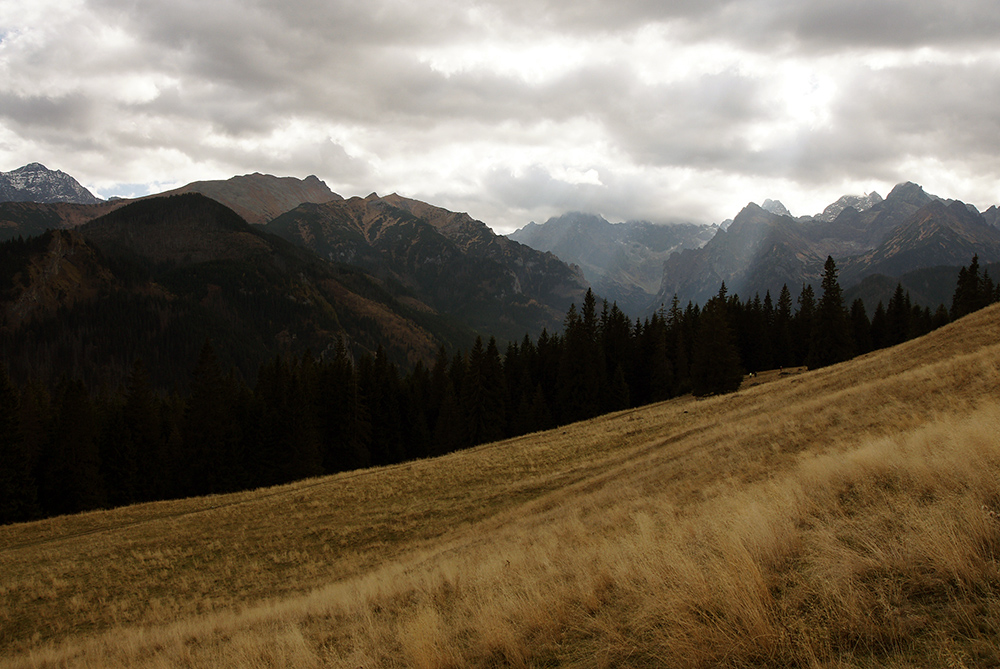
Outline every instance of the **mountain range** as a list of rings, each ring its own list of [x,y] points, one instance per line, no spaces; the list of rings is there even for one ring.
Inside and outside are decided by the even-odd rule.
[[[914,272],[937,267],[965,266],[977,252],[981,263],[1000,261],[1000,239],[995,206],[982,214],[970,205],[928,194],[918,185],[909,182],[898,185],[883,199],[876,194],[842,198],[818,215],[793,218],[751,203],[702,247],[673,254],[664,264],[662,282],[654,300],[654,308],[678,296],[682,302],[702,303],[716,293],[724,281],[729,292],[748,298],[769,291],[774,299],[784,284],[796,295],[804,283],[819,288],[824,262],[829,255],[837,262],[841,286],[848,288],[871,276],[899,278]]]
[[[814,216],[793,217],[778,200],[748,205],[731,220],[715,226],[634,222],[613,224],[599,216],[577,212],[528,225],[505,238],[470,216],[397,195],[342,198],[314,176],[301,179],[255,173],[218,181],[198,181],[161,195],[133,200],[100,201],[67,175],[34,163],[2,175],[0,202],[0,240],[40,235],[47,230],[73,231],[73,236],[34,243],[33,265],[59,264],[60,248],[95,253],[86,288],[76,294],[68,283],[51,292],[31,287],[44,272],[6,287],[7,329],[33,320],[12,315],[10,304],[18,290],[40,295],[44,315],[86,303],[96,295],[125,290],[168,299],[194,299],[203,309],[214,303],[219,323],[193,329],[232,338],[245,317],[221,318],[239,309],[213,302],[217,287],[330,306],[338,320],[290,323],[260,335],[256,356],[286,349],[323,351],[337,335],[368,351],[389,332],[408,333],[392,344],[394,360],[428,360],[436,345],[471,341],[477,332],[512,341],[545,329],[559,330],[568,305],[580,302],[588,286],[635,317],[651,313],[674,298],[703,304],[725,282],[729,292],[747,299],[770,290],[773,300],[784,284],[796,294],[803,284],[818,286],[826,256],[835,257],[846,297],[864,296],[866,304],[889,300],[897,282],[912,292],[915,303],[933,307],[947,300],[959,267],[977,253],[983,266],[1000,261],[1000,211],[994,206],[981,213],[968,204],[928,194],[917,183],[900,183],[883,199],[879,194],[845,195]],[[321,295],[310,293],[328,279],[298,279],[282,272],[299,266],[334,274],[341,287]],[[220,266],[251,265],[262,257],[271,258],[251,274],[257,289],[215,274]],[[392,315],[393,327],[377,317],[366,332],[354,332],[339,319],[356,324],[374,312]],[[178,293],[174,281],[181,275],[200,278]],[[224,219],[246,224],[239,232],[210,222]],[[207,201],[216,203],[229,213],[209,213]],[[143,211],[141,202],[158,202]]]
[[[381,345],[392,360],[405,366],[432,362],[439,348],[468,348],[478,333],[511,341],[559,328],[570,303],[581,301],[588,286],[579,271],[555,257],[494,234],[485,224],[468,216],[397,196],[342,199],[317,178],[296,179],[253,174],[222,181],[197,182],[160,196],[85,204],[65,202],[0,202],[0,230],[9,242],[0,248],[0,343],[5,361],[54,375],[58,369],[78,371],[87,355],[113,378],[91,379],[96,383],[122,380],[134,356],[161,367],[157,381],[167,385],[176,380],[170,368],[187,368],[206,338],[231,351],[225,362],[249,376],[260,362],[280,352],[326,354],[342,339],[354,354],[375,353]]]

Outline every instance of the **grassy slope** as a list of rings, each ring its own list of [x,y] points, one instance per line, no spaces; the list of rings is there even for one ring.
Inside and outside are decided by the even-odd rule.
[[[590,666],[999,666],[1000,556],[1000,307],[993,307],[918,340],[829,369],[778,378],[724,397],[698,401],[686,398],[440,458],[231,496],[160,503],[0,528],[0,666],[33,666],[66,662],[75,666]]]

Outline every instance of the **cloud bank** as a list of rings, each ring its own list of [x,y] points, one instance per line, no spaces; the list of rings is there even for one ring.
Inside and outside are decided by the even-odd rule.
[[[150,0],[0,0],[0,171],[35,161],[69,172],[100,195],[126,194],[257,171],[302,177],[315,174],[344,196],[396,192],[471,213],[502,232],[573,209],[598,212],[613,220],[721,222],[751,200],[780,199],[796,214],[815,213],[844,193],[883,192],[899,181],[916,180],[930,191],[984,207],[1000,202],[1000,113],[1000,14],[992,1],[740,0],[580,2],[338,1],[220,0],[214,3]]]

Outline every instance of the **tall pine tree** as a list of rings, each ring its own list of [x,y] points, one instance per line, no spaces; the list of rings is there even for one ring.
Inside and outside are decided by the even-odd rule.
[[[816,310],[812,326],[812,333],[807,361],[807,365],[812,368],[819,368],[849,359],[853,351],[853,344],[848,313],[844,307],[842,293],[837,277],[837,269],[832,256],[828,256],[824,268],[824,273],[821,286],[823,293]]]

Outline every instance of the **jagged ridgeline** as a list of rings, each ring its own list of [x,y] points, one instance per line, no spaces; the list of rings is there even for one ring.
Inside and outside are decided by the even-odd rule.
[[[227,207],[197,193],[138,201],[73,230],[51,231],[27,241],[13,240],[0,246],[3,274],[1,353],[13,377],[52,382],[64,375],[83,380],[90,388],[124,383],[136,358],[145,362],[157,387],[184,386],[205,339],[213,341],[224,366],[251,380],[262,363],[276,355],[311,352],[320,357],[343,338],[352,354],[374,352],[381,342],[388,357],[404,366],[432,359],[440,345],[461,346],[471,343],[471,334],[464,328],[359,269],[322,261],[308,252],[247,223]]]
[[[478,332],[505,341],[518,341],[526,332],[536,337],[542,329],[557,330],[570,303],[581,301],[588,287],[582,274],[549,253],[541,252],[496,234],[485,224],[464,213],[457,213],[393,194],[382,198],[374,193],[365,198],[304,204],[268,222],[266,229],[331,261],[350,263],[388,283],[402,288],[436,311],[453,315]]]

